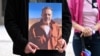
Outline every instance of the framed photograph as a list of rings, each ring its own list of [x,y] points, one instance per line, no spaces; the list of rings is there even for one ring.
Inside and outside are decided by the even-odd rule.
[[[29,20],[28,25],[29,23],[28,28],[28,33],[29,31],[28,36],[29,41],[36,45],[40,50],[56,50],[57,47],[60,47],[58,40],[62,38],[62,4],[60,3],[36,3],[30,2],[29,4],[29,8],[28,12],[29,12],[28,16]]]

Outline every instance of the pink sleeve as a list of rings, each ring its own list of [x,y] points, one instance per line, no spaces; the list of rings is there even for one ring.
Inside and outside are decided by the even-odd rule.
[[[99,15],[98,16],[98,20],[97,20],[100,24],[100,0],[97,0],[98,5]]]
[[[75,7],[74,9],[75,5],[75,0],[67,0],[69,9],[71,14],[71,17],[72,21],[75,21],[74,13],[75,11]]]

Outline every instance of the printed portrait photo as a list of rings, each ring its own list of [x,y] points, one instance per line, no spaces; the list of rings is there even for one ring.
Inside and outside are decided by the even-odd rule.
[[[28,33],[29,31],[28,36],[29,41],[33,43],[35,46],[36,44],[36,49],[37,47],[41,50],[56,50],[57,47],[60,47],[60,42],[58,40],[62,39],[62,4],[60,3],[34,3],[30,2],[29,5],[29,7],[28,14],[29,12],[28,17],[29,15],[28,19],[29,17],[28,28]]]

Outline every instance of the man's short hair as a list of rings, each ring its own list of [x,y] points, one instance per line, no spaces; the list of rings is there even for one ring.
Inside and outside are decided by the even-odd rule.
[[[52,8],[48,6],[44,7],[42,10],[42,14],[44,10],[49,9],[52,11]]]

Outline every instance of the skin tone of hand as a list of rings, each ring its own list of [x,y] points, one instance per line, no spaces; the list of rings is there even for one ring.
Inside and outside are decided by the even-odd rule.
[[[72,24],[74,28],[82,32],[81,36],[88,37],[86,36],[91,36],[92,34],[92,30],[90,28],[86,27],[84,27],[73,21],[72,20]]]
[[[91,36],[92,34],[92,30],[90,28],[84,27],[73,21],[72,20],[72,24],[74,28],[82,32],[81,36],[88,37],[86,36]],[[94,26],[94,30],[97,31],[100,29],[100,22],[99,22]]]
[[[85,36],[91,36],[92,34],[92,29],[85,27],[85,28],[82,32],[81,37],[82,35]],[[94,26],[94,30],[97,31],[100,29],[100,22],[99,22]]]
[[[65,51],[66,45],[67,45],[65,40],[64,39],[60,39],[59,41],[58,39],[58,46],[56,47],[56,51],[57,50],[61,53],[63,53]]]
[[[38,51],[39,47],[31,42],[30,42],[26,45],[25,50],[26,55],[27,54],[32,53],[34,54],[36,51],[37,49]]]
[[[87,37],[92,35],[92,29],[91,29],[87,27],[83,27],[85,28],[82,30],[81,36]]]

